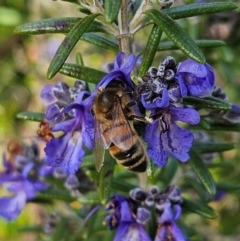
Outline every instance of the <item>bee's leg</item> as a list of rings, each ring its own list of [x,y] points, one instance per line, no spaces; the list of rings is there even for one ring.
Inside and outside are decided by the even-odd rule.
[[[129,117],[129,120],[138,121],[146,123],[153,123],[153,119],[146,116],[145,117],[141,116],[137,116],[133,115]]]

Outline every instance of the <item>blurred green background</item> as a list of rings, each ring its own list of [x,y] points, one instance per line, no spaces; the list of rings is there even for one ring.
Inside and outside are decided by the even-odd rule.
[[[6,143],[12,138],[28,140],[35,137],[39,123],[19,120],[15,118],[16,114],[23,111],[34,111],[39,112],[44,110],[39,96],[41,88],[48,83],[54,84],[60,81],[66,81],[71,84],[74,80],[58,74],[51,80],[46,80],[46,74],[49,64],[64,36],[58,35],[23,36],[14,34],[14,28],[19,25],[36,20],[53,17],[68,17],[81,16],[77,10],[76,5],[62,1],[38,0],[0,0],[0,71],[1,75],[0,96],[0,150],[2,154],[6,148]],[[223,88],[227,94],[230,102],[240,105],[240,11],[234,11],[225,13],[196,17],[178,21],[190,34],[195,39],[222,39],[229,45],[225,47],[203,50],[207,60],[215,69],[217,78],[217,85]],[[214,220],[206,220],[195,214],[187,214],[184,220],[185,224],[197,229],[201,235],[193,240],[217,241],[240,240],[240,189],[231,194],[224,195],[219,201],[210,203],[217,213],[218,218]],[[20,227],[32,224],[41,224],[43,209],[34,204],[28,204],[18,219],[10,223],[0,219],[0,241],[23,240],[51,240],[46,236],[30,232],[24,233],[19,231]],[[227,164],[225,168],[210,168],[217,182],[230,182],[238,184],[240,180],[240,139],[238,133],[227,133],[223,135],[218,133],[210,133],[221,140],[235,142],[236,150],[223,153],[219,158],[224,159]],[[81,52],[86,66],[102,70],[103,64],[114,60],[114,54],[108,51],[80,41],[69,58],[68,62],[75,62],[75,52]],[[179,51],[157,52],[153,65],[157,66],[160,60],[167,55],[171,55],[178,61],[184,60],[185,56]],[[135,36],[135,50],[140,50],[146,43],[145,37],[151,28],[146,28]],[[184,4],[184,1],[176,1],[176,5]],[[194,1],[185,1],[190,4]]]

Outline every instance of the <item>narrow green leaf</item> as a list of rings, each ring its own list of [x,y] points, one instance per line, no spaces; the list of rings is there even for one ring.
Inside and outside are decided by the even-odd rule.
[[[186,209],[187,209],[192,212],[200,215],[207,218],[211,219],[215,219],[216,217],[216,215],[213,209],[205,203],[200,201],[195,201],[191,200],[183,199],[182,207]]]
[[[211,195],[215,195],[216,191],[216,189],[214,181],[211,174],[206,166],[202,161],[200,157],[192,150],[190,152],[190,160],[188,161],[193,170],[196,174],[206,189]]]
[[[154,25],[152,28],[152,30],[148,39],[148,41],[144,51],[141,65],[139,71],[139,76],[144,76],[148,70],[152,63],[155,56],[158,45],[162,34],[162,30],[161,29],[158,25]]]
[[[108,202],[111,192],[111,187],[112,179],[114,171],[115,162],[116,162],[114,158],[109,154],[109,151],[106,151],[103,165],[99,173],[99,178],[98,182],[99,186],[99,199],[102,204],[106,204]]]
[[[193,146],[194,151],[201,154],[204,153],[221,152],[234,149],[235,147],[235,145],[231,143],[222,143],[204,142],[195,142]]]
[[[175,45],[179,47],[179,49],[189,57],[196,61],[200,63],[205,63],[206,61],[204,56],[202,52],[197,46],[192,38],[188,35],[186,31],[181,28],[173,19],[161,11],[158,11],[154,9],[152,9],[145,12],[147,16],[151,18],[155,24],[157,24],[171,40]]]
[[[91,43],[98,46],[102,47],[106,49],[111,50],[116,53],[119,51],[119,48],[117,43],[113,41],[108,38],[109,39],[102,37],[102,36],[91,33],[84,33],[82,37],[81,36],[81,40]]]
[[[230,2],[214,2],[210,3],[192,4],[187,5],[187,4],[182,6],[174,7],[162,10],[164,13],[169,15],[170,16],[174,19],[178,19],[207,14],[217,13],[219,12],[232,10],[238,8],[238,6],[236,3]]]
[[[59,189],[49,188],[49,189],[42,191],[40,191],[37,195],[37,197],[44,198],[52,200],[57,199],[55,200],[60,200],[64,201],[71,202],[75,200],[76,200],[76,199],[72,197],[68,191],[64,189]]]
[[[82,56],[80,52],[79,51],[76,55],[76,64],[82,66],[84,66],[84,62]]]
[[[56,53],[49,67],[47,75],[48,79],[50,79],[60,70],[63,65],[65,61],[76,44],[81,37],[94,20],[100,14],[93,14],[89,16],[88,16],[81,20],[76,24],[74,26],[67,35],[61,44]]]
[[[172,7],[161,11],[168,15],[173,19],[176,20],[178,19],[185,18],[202,15],[206,14],[210,14],[237,9],[238,7],[239,6],[235,3],[231,2],[215,2],[211,3],[192,4],[175,7]],[[148,25],[153,23],[153,21],[151,18],[147,17],[144,22],[142,26],[142,28]]]
[[[14,32],[18,34],[30,34],[34,35],[52,33],[61,33],[65,34],[69,32],[74,26],[74,25],[78,23],[82,18],[69,17],[66,17],[62,18],[52,18],[40,20],[24,24],[15,28]],[[106,27],[104,27],[104,25],[99,22],[95,21],[93,21],[91,25],[87,28],[86,32],[101,32],[106,33]]]
[[[203,98],[195,97],[190,96],[192,97],[184,97],[183,102],[185,104],[195,106],[193,107],[203,108],[215,110],[231,110],[231,106],[230,104],[223,101],[219,99],[215,98],[211,98],[211,99],[207,97]]]
[[[97,192],[89,192],[79,197],[78,200],[81,204],[89,204],[94,205],[99,204],[99,198]]]
[[[240,124],[229,125],[225,125],[216,123],[211,123],[209,129],[209,130],[220,131],[225,131],[236,132],[240,132]]]
[[[206,192],[205,188],[203,187],[201,183],[198,182],[198,180],[193,180],[195,179],[191,178],[184,176],[183,182],[184,182],[181,187],[185,189],[185,188],[189,188],[189,187],[194,189],[198,195],[201,200],[205,202],[206,202],[210,201],[210,197],[209,196]]]
[[[196,45],[201,48],[210,48],[226,46],[226,43],[224,41],[218,40],[194,40]],[[179,48],[173,42],[167,41],[169,42],[163,42],[158,45],[157,51],[174,50],[178,50]]]
[[[72,77],[77,79],[81,79],[87,82],[91,82],[92,83],[97,84],[99,81],[106,73],[87,67],[74,64],[65,63],[60,70],[59,73]]]
[[[225,191],[229,193],[229,192],[234,193],[239,193],[240,191],[240,184],[228,183],[218,182],[220,183],[216,183],[216,186],[218,190],[220,190]]]
[[[111,186],[113,189],[118,191],[119,192],[121,191],[126,193],[127,194],[128,194],[130,190],[135,188],[138,187],[134,185],[126,182],[122,180],[115,178],[113,178],[112,181]]]
[[[66,228],[68,224],[68,222],[67,218],[66,218],[62,216],[60,221],[58,221],[54,230],[54,234],[53,232],[51,239],[52,241],[67,240],[65,239],[66,235],[68,238],[70,234],[71,236],[71,229]]]
[[[112,1],[113,0],[105,0],[104,3],[105,16],[106,22],[111,23],[117,18],[119,11],[121,3],[121,1],[120,0],[116,0]]]
[[[24,120],[29,120],[33,121],[40,122],[44,119],[44,115],[46,115],[44,113],[36,112],[20,112],[22,113],[18,113],[16,117],[16,118]]]
[[[175,159],[171,158],[168,162],[163,168],[157,170],[159,170],[158,172],[156,171],[152,180],[152,184],[153,184],[159,181],[159,180],[163,181],[165,186],[166,186],[170,185],[178,169],[179,162]]]

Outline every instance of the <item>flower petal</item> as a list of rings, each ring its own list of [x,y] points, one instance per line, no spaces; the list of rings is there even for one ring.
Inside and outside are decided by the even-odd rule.
[[[159,121],[156,121],[152,124],[147,124],[145,128],[145,131],[144,140],[148,143],[147,152],[149,156],[157,166],[161,167],[165,165],[167,163],[168,157],[169,156],[168,152],[164,150],[164,148],[163,144],[161,140],[161,135],[159,127]]]
[[[46,161],[47,161],[48,165],[50,165],[54,167],[61,167],[64,171],[68,173],[73,174],[77,171],[78,168],[81,164],[81,160],[85,153],[83,149],[82,148],[82,137],[80,132],[76,132],[72,133],[69,132],[62,137],[60,138],[53,138],[49,141],[44,149],[47,157]]]
[[[132,223],[125,222],[121,223],[116,233],[116,235],[114,239],[114,241],[151,241],[151,240],[149,236],[141,225],[137,223]]]
[[[11,197],[4,197],[0,198],[0,216],[1,216],[9,221],[11,221],[17,218],[22,210],[26,203],[26,196],[24,192],[20,192],[15,195]]]
[[[172,121],[180,121],[185,122],[189,124],[196,124],[200,121],[200,117],[198,112],[195,109],[191,108],[186,108],[176,107],[172,105],[171,104],[170,109]]]

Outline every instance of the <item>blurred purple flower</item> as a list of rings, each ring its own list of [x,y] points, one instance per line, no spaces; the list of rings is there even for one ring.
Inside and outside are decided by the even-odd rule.
[[[192,108],[182,108],[171,105],[168,107],[162,109],[158,107],[157,99],[151,106],[152,111],[150,117],[156,120],[152,123],[146,125],[144,139],[148,145],[147,152],[150,158],[152,158],[154,163],[159,167],[164,166],[167,162],[169,155],[173,156],[183,162],[187,161],[190,158],[188,153],[192,145],[193,139],[193,135],[187,130],[181,128],[176,125],[174,121],[180,121],[185,122],[189,124],[197,124],[200,119],[198,112]],[[153,108],[155,104],[155,110]]]
[[[108,223],[109,229],[117,228],[116,234],[114,240],[115,241],[136,241],[140,240],[147,241],[151,241],[150,237],[146,232],[142,225],[148,221],[150,214],[147,210],[139,209],[136,216],[133,216],[133,212],[132,212],[129,199],[119,195],[114,195],[111,199],[110,203],[108,205],[107,210],[112,210],[112,213],[107,216],[106,220]]]
[[[13,220],[18,217],[18,216],[28,200],[34,199],[39,191],[47,189],[49,185],[40,179],[44,176],[50,175],[49,167],[45,166],[44,160],[39,160],[38,152],[37,148],[35,144],[34,144],[30,146],[22,146],[22,149],[18,149],[16,153],[12,154],[8,160],[4,154],[3,164],[5,168],[0,174],[0,184],[6,189],[10,192],[13,193],[12,196],[5,196],[0,198],[0,216],[1,216],[9,221]]]
[[[189,59],[182,62],[178,65],[177,72],[175,77],[180,81],[178,82],[183,82],[185,85],[188,97],[189,96],[193,96],[202,97],[207,96],[211,94],[213,90],[215,82],[215,77],[213,68],[208,64],[207,63],[203,64],[200,64],[190,59]]]
[[[94,127],[94,120],[92,115],[90,112],[92,104],[93,98],[90,93],[84,90],[83,82],[79,81],[76,81],[74,87],[71,88],[64,83],[59,83],[54,86],[47,86],[42,90],[41,95],[43,102],[48,106],[45,114],[45,118],[52,128],[52,132],[63,131],[64,135],[58,138],[52,138],[46,145],[45,149],[47,163],[54,167],[60,167],[67,173],[74,174],[81,164],[81,160],[85,154],[83,147],[84,143],[89,149],[93,149]]]

